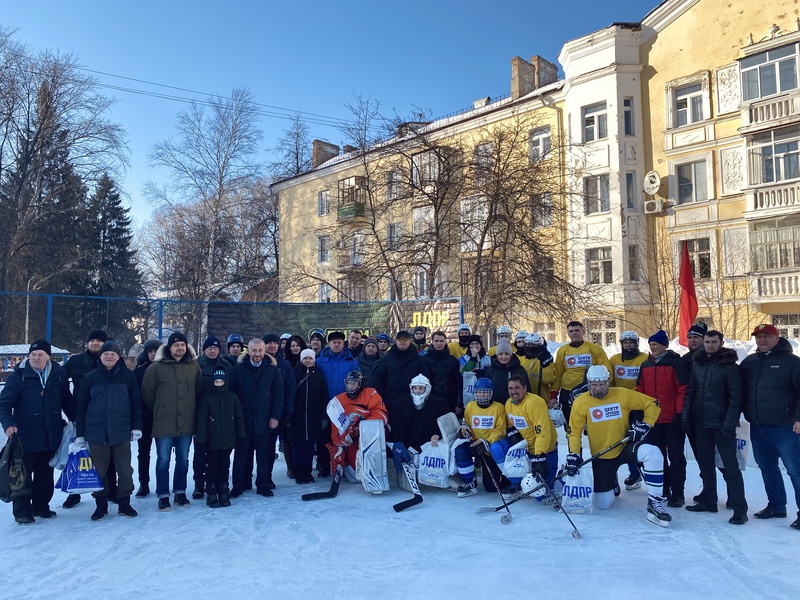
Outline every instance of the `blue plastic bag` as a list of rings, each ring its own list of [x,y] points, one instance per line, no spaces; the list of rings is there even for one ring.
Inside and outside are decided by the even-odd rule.
[[[77,449],[71,446],[67,463],[57,483],[57,488],[69,494],[83,494],[102,491],[103,487],[99,475],[94,467],[89,451],[85,448]]]

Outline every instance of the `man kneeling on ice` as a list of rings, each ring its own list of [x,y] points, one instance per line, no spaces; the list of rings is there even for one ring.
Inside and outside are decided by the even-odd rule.
[[[593,461],[594,493],[596,507],[602,509],[608,509],[618,494],[617,471],[621,465],[633,461],[639,465],[648,491],[647,517],[650,522],[667,528],[672,517],[663,509],[663,455],[657,447],[648,443],[642,443],[660,414],[660,407],[657,401],[651,397],[633,390],[617,387],[609,388],[609,373],[605,366],[597,365],[589,368],[586,374],[589,391],[578,396],[573,405],[569,423],[570,431],[568,439],[570,453],[567,457],[567,475],[572,476],[577,475],[581,462],[581,439],[585,426],[588,434],[590,451],[594,455],[625,437],[629,437],[628,444],[609,451]],[[629,422],[629,413],[635,410],[644,411],[644,421]]]

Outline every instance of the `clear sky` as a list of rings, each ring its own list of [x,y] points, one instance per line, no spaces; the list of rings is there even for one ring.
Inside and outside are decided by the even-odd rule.
[[[415,106],[430,110],[434,118],[470,106],[474,99],[506,95],[510,90],[510,59],[518,55],[528,59],[536,53],[555,63],[563,43],[620,21],[639,21],[660,2],[656,0],[562,0],[556,3],[531,0],[406,0],[399,2],[364,0],[283,2],[235,0],[155,1],[83,0],[0,0],[0,23],[17,29],[16,39],[36,49],[49,49],[74,54],[86,69],[91,69],[102,84],[204,100],[209,94],[227,95],[235,85],[250,88],[257,102],[283,109],[272,112],[285,116],[297,111],[338,119],[349,117],[345,105],[356,93],[381,101],[387,113],[410,114]],[[144,180],[162,180],[166,175],[148,168],[146,152],[157,141],[168,138],[174,131],[175,116],[186,104],[132,92],[108,89],[104,92],[119,99],[110,117],[127,129],[130,151],[130,167],[120,186],[131,204],[137,224],[146,220],[151,210],[140,192]],[[263,161],[288,123],[283,117],[263,117]],[[333,125],[311,124],[311,135],[341,145],[342,135]],[[121,76],[200,92],[177,91],[114,76]]]

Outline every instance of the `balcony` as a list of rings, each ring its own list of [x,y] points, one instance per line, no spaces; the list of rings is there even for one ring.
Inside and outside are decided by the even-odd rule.
[[[800,272],[795,271],[790,273],[770,274],[758,274],[753,276],[752,285],[753,298],[757,309],[760,304],[772,302],[796,302],[800,301]]]
[[[365,203],[353,201],[343,204],[339,204],[337,208],[337,220],[342,221],[364,217],[365,213]]]
[[[747,201],[747,207],[743,215],[745,219],[756,219],[779,216],[800,211],[800,181],[795,181],[766,184],[744,190]]]
[[[765,99],[761,99],[747,102],[741,105],[741,126],[739,130],[742,135],[746,135],[800,122],[800,89],[792,91]]]
[[[350,251],[337,254],[336,267],[341,270],[346,270],[363,266],[364,262],[364,257],[361,255],[353,255]]]

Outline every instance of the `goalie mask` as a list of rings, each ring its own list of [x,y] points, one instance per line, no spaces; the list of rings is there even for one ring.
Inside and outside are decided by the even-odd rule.
[[[365,386],[365,377],[360,371],[354,370],[347,374],[344,380],[346,392],[349,398],[352,399],[356,398]]]
[[[476,381],[474,391],[474,395],[478,405],[482,408],[487,408],[491,405],[494,388],[492,380],[488,378],[481,378]]]
[[[415,409],[420,410],[423,408],[426,400],[430,394],[431,390],[431,385],[429,379],[423,375],[419,374],[413,378],[410,383],[410,389],[411,395]]]
[[[606,367],[602,365],[595,365],[588,368],[586,375],[586,379],[589,386],[589,390],[591,395],[596,398],[603,398],[608,394],[610,377]]]

